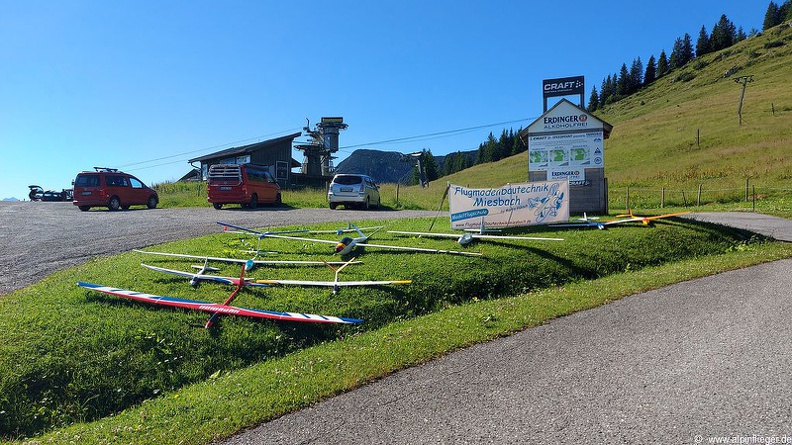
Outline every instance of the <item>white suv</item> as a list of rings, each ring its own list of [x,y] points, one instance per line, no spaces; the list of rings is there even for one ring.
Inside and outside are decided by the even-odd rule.
[[[378,208],[381,203],[379,188],[372,178],[366,175],[352,174],[338,174],[333,179],[329,187],[328,196],[329,205],[330,209],[335,209],[339,204],[343,204],[347,209],[356,206],[365,209]]]

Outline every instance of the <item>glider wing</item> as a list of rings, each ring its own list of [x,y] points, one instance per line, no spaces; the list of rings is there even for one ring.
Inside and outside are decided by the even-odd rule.
[[[149,251],[133,249],[134,252],[157,255],[192,259],[218,261],[231,263],[246,264],[251,261],[257,265],[325,265],[326,263],[322,261],[303,261],[281,260],[251,260],[217,257],[212,257],[195,255],[172,253]],[[338,265],[342,265],[346,263],[342,261],[338,262],[332,262],[329,264]],[[356,262],[352,264],[358,264],[361,262]],[[283,237],[286,238],[293,238],[291,237]],[[336,242],[331,243],[336,244]]]
[[[201,301],[154,295],[122,289],[109,287],[85,282],[77,282],[80,287],[107,294],[152,304],[196,310],[214,314],[242,316],[287,321],[322,323],[355,324],[360,323],[364,320],[311,314],[261,310]]]
[[[187,272],[163,268],[149,265],[141,263],[142,266],[151,270],[163,273],[180,276],[193,280],[212,281],[226,284],[239,285],[240,281],[239,277],[226,277]],[[263,287],[267,287],[266,285],[247,279],[243,281],[244,286]]]

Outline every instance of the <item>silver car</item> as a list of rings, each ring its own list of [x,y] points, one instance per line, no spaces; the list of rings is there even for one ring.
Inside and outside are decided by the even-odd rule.
[[[347,208],[357,207],[365,209],[378,208],[381,203],[379,188],[372,178],[366,175],[354,174],[338,174],[333,178],[328,191],[328,200],[330,209],[335,209],[340,203]]]

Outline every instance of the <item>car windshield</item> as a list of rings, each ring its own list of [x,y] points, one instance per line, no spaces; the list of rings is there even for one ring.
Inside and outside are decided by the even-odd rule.
[[[362,177],[358,176],[338,176],[332,181],[336,184],[345,185],[354,185],[362,183]]]

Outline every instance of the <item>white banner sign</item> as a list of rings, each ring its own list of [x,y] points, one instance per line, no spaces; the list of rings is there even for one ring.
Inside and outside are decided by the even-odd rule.
[[[491,189],[473,189],[451,184],[449,190],[449,201],[451,224],[452,229],[479,229],[483,223],[486,228],[518,227],[569,221],[569,181],[557,181],[537,182],[517,184],[508,184],[502,187]]]

